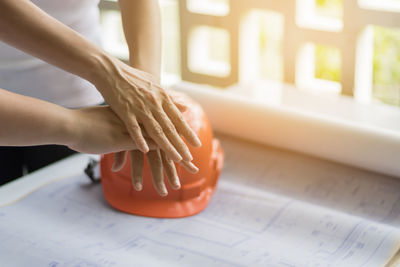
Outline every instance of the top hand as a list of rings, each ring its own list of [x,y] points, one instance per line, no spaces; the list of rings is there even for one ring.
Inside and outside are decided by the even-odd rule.
[[[183,118],[180,112],[167,93],[160,85],[153,82],[154,79],[150,74],[131,67],[111,57],[107,57],[105,66],[110,74],[105,81],[95,83],[96,86],[103,95],[107,102],[124,123],[129,133],[141,151],[147,153],[149,149],[143,136],[139,123],[142,125],[148,134],[160,148],[165,152],[168,157],[177,162],[183,161],[190,161],[193,159],[188,148],[179,135],[181,135],[192,145],[198,147],[202,145],[197,136]]]

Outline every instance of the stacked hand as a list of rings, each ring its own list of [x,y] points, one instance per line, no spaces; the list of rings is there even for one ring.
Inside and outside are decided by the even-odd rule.
[[[157,192],[162,196],[166,196],[168,193],[164,181],[164,172],[173,190],[176,190],[180,188],[180,182],[173,160],[168,158],[164,151],[153,145],[155,143],[151,140],[147,139],[148,135],[144,131],[144,137],[151,145],[150,150],[147,154],[147,158],[153,179],[153,184]],[[142,184],[144,157],[144,153],[137,149],[129,151],[130,155],[132,170],[132,184],[137,191],[142,191]],[[128,151],[124,151],[122,152],[118,152],[114,154],[114,164],[112,168],[113,171],[119,171],[124,165]],[[186,168],[190,172],[195,173],[199,170],[192,162],[183,160],[179,163]],[[174,103],[182,113],[188,108],[184,104],[174,101]],[[169,96],[174,92],[168,92]]]
[[[197,147],[201,146],[200,140],[184,119],[181,113],[186,107],[180,103],[175,102],[168,92],[160,86],[155,78],[147,73],[131,67],[113,58],[108,58],[108,65],[105,66],[110,74],[107,80],[96,84],[96,86],[103,95],[106,101],[123,122],[129,134],[136,144],[137,149],[130,152],[132,163],[132,177],[133,185],[136,190],[142,190],[143,153],[147,153],[147,155],[153,178],[153,183],[158,193],[163,196],[168,195],[164,182],[163,175],[164,171],[173,189],[178,189],[180,185],[174,163],[178,162],[191,172],[195,173],[199,169],[191,162],[193,158],[187,146],[180,136],[184,136],[190,145]],[[127,152],[116,152],[113,170],[118,172],[124,164]],[[146,138],[153,140],[158,148],[150,151]]]

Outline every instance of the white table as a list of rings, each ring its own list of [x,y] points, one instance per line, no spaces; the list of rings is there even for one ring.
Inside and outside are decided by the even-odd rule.
[[[99,156],[95,155],[82,154],[79,154],[68,157],[68,158],[57,162],[30,174],[13,181],[3,186],[0,186],[0,207],[17,201],[31,192],[43,186],[52,182],[81,174],[88,163],[90,158],[99,159]]]
[[[46,194],[59,190],[58,185],[70,186],[67,178],[76,179],[80,185],[68,190],[74,192],[90,181],[84,179],[82,174],[90,155],[77,155],[33,173],[0,188],[0,205],[12,203],[41,186],[57,181],[16,203],[0,209],[0,241],[4,234],[12,244],[20,244],[13,237],[1,232],[1,214],[9,212],[11,222],[18,213],[12,208],[36,208],[43,205],[29,217],[31,222],[42,221],[41,209],[50,210],[44,216],[54,213],[61,216],[50,222],[49,229],[63,228],[51,235],[53,254],[57,251],[57,233],[64,239],[70,235],[76,247],[80,239],[84,243],[99,247],[102,241],[119,248],[114,254],[106,254],[109,261],[95,266],[125,266],[117,261],[134,255],[139,266],[156,266],[160,264],[175,266],[196,266],[200,264],[211,266],[281,266],[307,266],[307,262],[320,263],[338,261],[336,266],[353,266],[349,257],[359,264],[358,254],[364,263],[385,262],[378,257],[389,256],[380,251],[390,238],[398,240],[400,221],[400,180],[394,178],[299,154],[251,143],[225,136],[220,136],[226,156],[226,162],[215,194],[209,206],[203,213],[186,219],[172,220],[149,219],[120,213],[108,207],[103,199],[100,186],[86,194],[77,192],[76,201],[81,204],[71,211],[75,217],[80,216],[82,223],[57,213],[57,205],[46,200]],[[90,234],[83,224],[103,223],[108,225],[111,221],[125,231],[126,235],[119,232],[104,230]],[[21,221],[21,229],[25,229],[32,251],[36,251],[35,237],[47,232],[36,232],[39,225],[30,225],[30,231]],[[100,252],[91,246],[79,259],[99,260],[95,254]],[[61,205],[70,205],[61,193],[52,200]],[[93,209],[95,215],[85,214],[78,208],[84,205],[83,198],[88,204],[89,211]],[[0,255],[6,248],[11,255],[15,248],[0,246]],[[69,226],[66,222],[74,223],[73,232],[64,228]],[[70,253],[65,244],[60,244],[66,254]],[[30,199],[39,201],[39,205],[27,203]],[[75,264],[81,263],[75,259],[69,262]],[[133,261],[127,260],[126,266],[130,266]],[[374,227],[382,233],[374,232]],[[380,239],[386,230],[385,238]],[[10,232],[15,230],[9,226]],[[107,265],[113,262],[117,265]]]

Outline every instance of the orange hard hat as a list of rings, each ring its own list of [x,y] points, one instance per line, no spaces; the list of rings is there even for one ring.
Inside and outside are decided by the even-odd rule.
[[[113,162],[113,154],[103,155],[100,162],[101,178],[102,185],[105,197],[109,204],[115,208],[122,211],[133,214],[152,217],[167,218],[173,218],[190,216],[200,212],[206,207],[214,191],[220,172],[222,168],[224,155],[222,149],[218,140],[213,138],[212,130],[209,122],[202,108],[196,103],[186,96],[178,95],[180,101],[184,103],[188,108],[183,112],[183,116],[187,121],[190,127],[195,131],[202,143],[202,147],[196,148],[188,146],[194,158],[193,162],[199,169],[198,173],[193,174],[188,171],[179,164],[175,164],[182,187],[178,190],[173,190],[166,181],[165,183],[169,194],[162,198],[153,187],[150,169],[146,159],[143,172],[143,189],[137,192],[133,187],[131,177],[131,164],[129,158],[123,168],[118,172],[112,172],[111,169]]]

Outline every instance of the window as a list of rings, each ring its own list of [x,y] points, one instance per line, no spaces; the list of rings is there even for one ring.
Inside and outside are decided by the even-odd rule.
[[[224,77],[229,75],[230,71],[230,63],[229,56],[230,46],[229,35],[226,30],[220,28],[205,26],[200,26],[192,29],[188,37],[188,66],[190,71],[202,74],[218,76]]]
[[[209,0],[205,1],[189,0],[160,0],[162,12],[164,41],[163,46],[164,51],[163,68],[165,75],[197,83],[206,83],[219,87],[224,87],[240,82],[250,81],[254,79],[269,79],[293,83],[301,90],[305,90],[318,94],[336,95],[341,94],[350,96],[361,102],[381,101],[388,104],[400,106],[400,0],[284,0],[280,1],[264,0]],[[120,32],[116,33],[109,30],[117,22],[107,10],[115,9],[109,0],[101,2],[105,34],[113,35],[117,43],[121,41]],[[126,57],[123,46],[115,44],[105,44],[105,48],[120,57]]]

